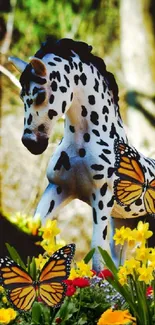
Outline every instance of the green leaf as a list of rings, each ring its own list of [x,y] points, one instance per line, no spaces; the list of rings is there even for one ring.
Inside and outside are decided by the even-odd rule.
[[[37,325],[38,324],[40,324],[40,321],[42,312],[40,304],[38,302],[34,302],[34,303],[32,307],[32,319],[33,323]]]
[[[106,265],[116,278],[118,278],[117,275],[118,270],[113,261],[112,260],[112,259],[109,255],[106,250],[104,250],[100,247],[98,247],[98,249]]]
[[[95,252],[95,248],[93,248],[93,250],[92,248],[84,258],[84,261],[87,265],[89,262],[92,258]]]
[[[29,266],[30,272],[30,274],[34,281],[35,279],[36,281],[36,264],[35,259],[33,256],[32,261],[30,264],[30,268]]]
[[[6,246],[11,258],[24,269],[26,270],[26,266],[22,260],[20,256],[14,247],[9,245],[10,244],[6,243]]]

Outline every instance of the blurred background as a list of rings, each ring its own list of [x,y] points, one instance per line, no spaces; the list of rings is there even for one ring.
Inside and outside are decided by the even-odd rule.
[[[1,221],[4,225],[1,231],[9,237],[12,232],[9,219],[28,232],[26,219],[33,214],[37,204],[47,184],[46,170],[49,159],[59,142],[63,133],[63,119],[57,123],[48,148],[41,156],[34,156],[21,144],[21,137],[23,129],[23,106],[19,96],[19,74],[8,61],[8,55],[17,56],[26,61],[40,48],[40,44],[50,35],[56,40],[65,37],[86,42],[93,46],[93,53],[103,58],[109,71],[114,72],[119,88],[120,108],[130,141],[138,150],[150,157],[155,157],[155,30],[155,0],[149,0],[37,0],[0,0],[0,38],[1,46],[0,83],[1,113],[1,159],[0,163],[1,171]],[[56,216],[61,232],[61,237],[68,243],[74,241],[77,245],[79,257],[89,251],[92,231],[92,219],[90,207],[80,201],[74,200]],[[17,239],[16,246],[19,242],[19,232],[12,237]]]

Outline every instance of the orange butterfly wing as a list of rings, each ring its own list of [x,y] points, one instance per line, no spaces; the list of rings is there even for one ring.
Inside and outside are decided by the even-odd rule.
[[[11,302],[14,306],[15,308],[26,311],[30,309],[35,299],[36,295],[35,289],[33,285],[33,281],[30,275],[23,269],[17,264],[9,258],[5,257],[0,259],[0,275],[1,281],[4,287],[4,288],[8,290],[8,297]]]
[[[136,201],[139,197],[140,198],[143,192],[143,185],[145,182],[144,174],[142,168],[141,164],[137,161],[138,157],[136,157],[136,152],[133,151],[128,145],[119,143],[119,144],[116,148],[116,173],[119,177],[119,179],[115,181],[114,188],[115,186],[114,193],[117,202],[121,205],[129,205]]]
[[[148,188],[145,193],[144,196],[144,204],[147,212],[151,214],[155,214],[155,179],[154,179],[149,183]]]
[[[70,244],[63,247],[53,254],[52,256],[44,266],[41,272],[39,279],[39,294],[41,298],[48,306],[57,307],[61,304],[65,297],[66,290],[66,286],[62,281],[68,278],[68,277],[70,273],[70,266],[75,250],[75,246],[74,244]]]

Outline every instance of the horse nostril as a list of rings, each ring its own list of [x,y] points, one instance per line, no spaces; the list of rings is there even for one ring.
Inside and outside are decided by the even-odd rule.
[[[45,128],[44,124],[42,124],[38,126],[38,130],[39,132],[43,132],[45,129]]]
[[[30,129],[26,128],[24,131],[24,135],[27,134],[32,134],[32,131]]]
[[[48,138],[42,138],[36,139],[36,140],[29,137],[27,132],[24,136],[23,134],[22,141],[23,145],[33,154],[37,155],[43,153],[47,147],[48,145]]]

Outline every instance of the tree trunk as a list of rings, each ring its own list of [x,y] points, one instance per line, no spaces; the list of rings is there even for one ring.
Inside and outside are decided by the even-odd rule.
[[[127,101],[129,106],[128,113],[128,124],[131,135],[129,134],[132,144],[145,153],[147,153],[154,150],[155,130],[155,51],[155,44],[154,21],[153,11],[154,0],[121,0],[120,14],[121,30],[121,47],[122,63],[127,91]]]

